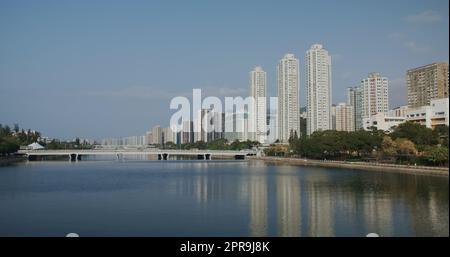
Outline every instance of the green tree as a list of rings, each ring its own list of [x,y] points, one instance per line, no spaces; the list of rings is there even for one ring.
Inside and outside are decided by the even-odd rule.
[[[435,133],[438,135],[440,142],[441,145],[447,147],[448,149],[449,145],[449,126],[445,125],[439,125],[434,128]]]
[[[382,153],[384,158],[395,158],[395,157],[397,153],[397,146],[395,142],[388,136],[384,136],[383,138],[382,145]]]
[[[7,125],[3,127],[1,127],[0,132],[0,137],[7,137],[12,135],[10,127]]]
[[[405,161],[409,162],[416,156],[418,152],[416,147],[414,143],[408,139],[404,138],[397,138],[395,141],[396,146],[397,150],[397,160],[398,160],[402,163]]]
[[[14,137],[10,136],[6,136],[8,137],[0,137],[0,154],[3,155],[8,155],[12,153],[17,152],[18,149],[19,151],[19,145],[17,141]]]
[[[400,138],[404,138],[409,140],[413,142],[417,147],[421,149],[425,146],[435,145],[439,143],[439,136],[437,132],[432,130],[423,125],[411,122],[405,122],[396,127],[391,134],[391,136],[394,140]]]
[[[223,139],[219,139],[209,142],[207,148],[211,150],[227,150],[229,148],[228,141],[229,140]]]
[[[287,145],[281,144],[274,144],[268,147],[269,148],[264,149],[265,154],[268,156],[285,156],[287,152],[288,154],[289,148]]]
[[[449,152],[448,148],[444,147],[434,146],[428,146],[424,151],[424,156],[428,162],[429,162],[433,165],[438,166],[448,166],[449,162]]]

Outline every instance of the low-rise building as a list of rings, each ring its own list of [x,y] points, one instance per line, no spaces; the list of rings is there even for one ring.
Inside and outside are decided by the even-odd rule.
[[[388,111],[388,116],[399,117],[406,117],[407,112],[409,108],[408,106],[400,106]]]
[[[374,115],[373,115],[369,118],[364,118],[363,121],[363,125],[364,130],[370,130],[374,127],[378,129],[378,130],[382,130],[388,133],[392,132],[395,127],[402,123],[406,121],[406,117],[401,117],[389,116],[385,113],[378,113]]]
[[[432,129],[439,125],[449,125],[449,98],[443,98],[441,99],[437,99],[431,100],[430,106],[423,106],[415,108],[409,108],[406,114],[406,118],[408,121],[418,123]]]

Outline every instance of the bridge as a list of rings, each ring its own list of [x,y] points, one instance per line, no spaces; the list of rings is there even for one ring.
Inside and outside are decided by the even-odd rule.
[[[253,150],[232,151],[230,150],[173,150],[151,149],[104,149],[82,150],[72,149],[74,150],[19,150],[18,154],[26,155],[29,160],[36,160],[38,156],[67,156],[68,160],[73,161],[81,160],[81,156],[115,156],[119,159],[127,155],[152,155],[159,160],[168,160],[170,156],[189,156],[194,157],[199,160],[211,160],[213,156],[218,157],[225,157],[237,159],[245,159],[246,156],[253,156],[257,154],[257,151]]]

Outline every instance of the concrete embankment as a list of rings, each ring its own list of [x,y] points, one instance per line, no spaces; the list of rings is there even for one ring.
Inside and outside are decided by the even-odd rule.
[[[306,159],[296,158],[272,157],[248,157],[248,159],[253,160],[261,160],[270,163],[286,164],[290,165],[311,166],[319,167],[338,168],[354,169],[367,170],[389,172],[395,172],[408,173],[413,174],[422,175],[449,176],[449,167],[437,167],[419,166],[403,165],[389,164],[370,162],[357,162],[335,161],[327,161]]]

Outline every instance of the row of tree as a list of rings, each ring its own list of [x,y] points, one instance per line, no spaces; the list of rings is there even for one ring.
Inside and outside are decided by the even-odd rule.
[[[206,150],[204,149],[211,150],[236,150],[251,149],[261,144],[257,141],[250,141],[252,140],[242,141],[236,140],[230,143],[227,139],[218,139],[213,141],[208,142],[200,141],[193,143],[188,143],[179,145],[169,142],[163,145],[159,146],[159,148],[164,149],[181,149],[188,150],[193,149]]]
[[[392,133],[387,134],[380,130],[373,129],[369,131],[362,130],[351,132],[327,130],[329,131],[318,131],[309,136],[298,137],[295,133],[289,138],[289,145],[285,145],[275,144],[265,150],[266,155],[273,156],[292,156],[315,159],[344,160],[359,160],[414,164],[440,166],[448,166],[449,161],[448,156],[448,147],[449,141],[448,134],[449,130],[448,126],[438,126],[433,130],[417,123],[406,122],[396,127]]]
[[[76,149],[80,148],[85,149],[89,149],[94,146],[85,142],[81,142],[78,138],[72,141],[65,141],[53,140],[47,144],[41,140],[41,135],[38,131],[27,130],[21,129],[18,124],[14,124],[13,129],[7,125],[4,126],[0,123],[0,155],[2,156],[17,152],[20,148],[20,146],[26,146],[32,143],[37,142],[48,149]]]
[[[9,127],[8,125],[4,126],[0,123],[0,155],[7,155],[15,152],[19,149],[21,145],[27,145],[37,141],[41,136],[39,132],[29,130],[20,129],[18,124],[14,124],[13,128]]]

